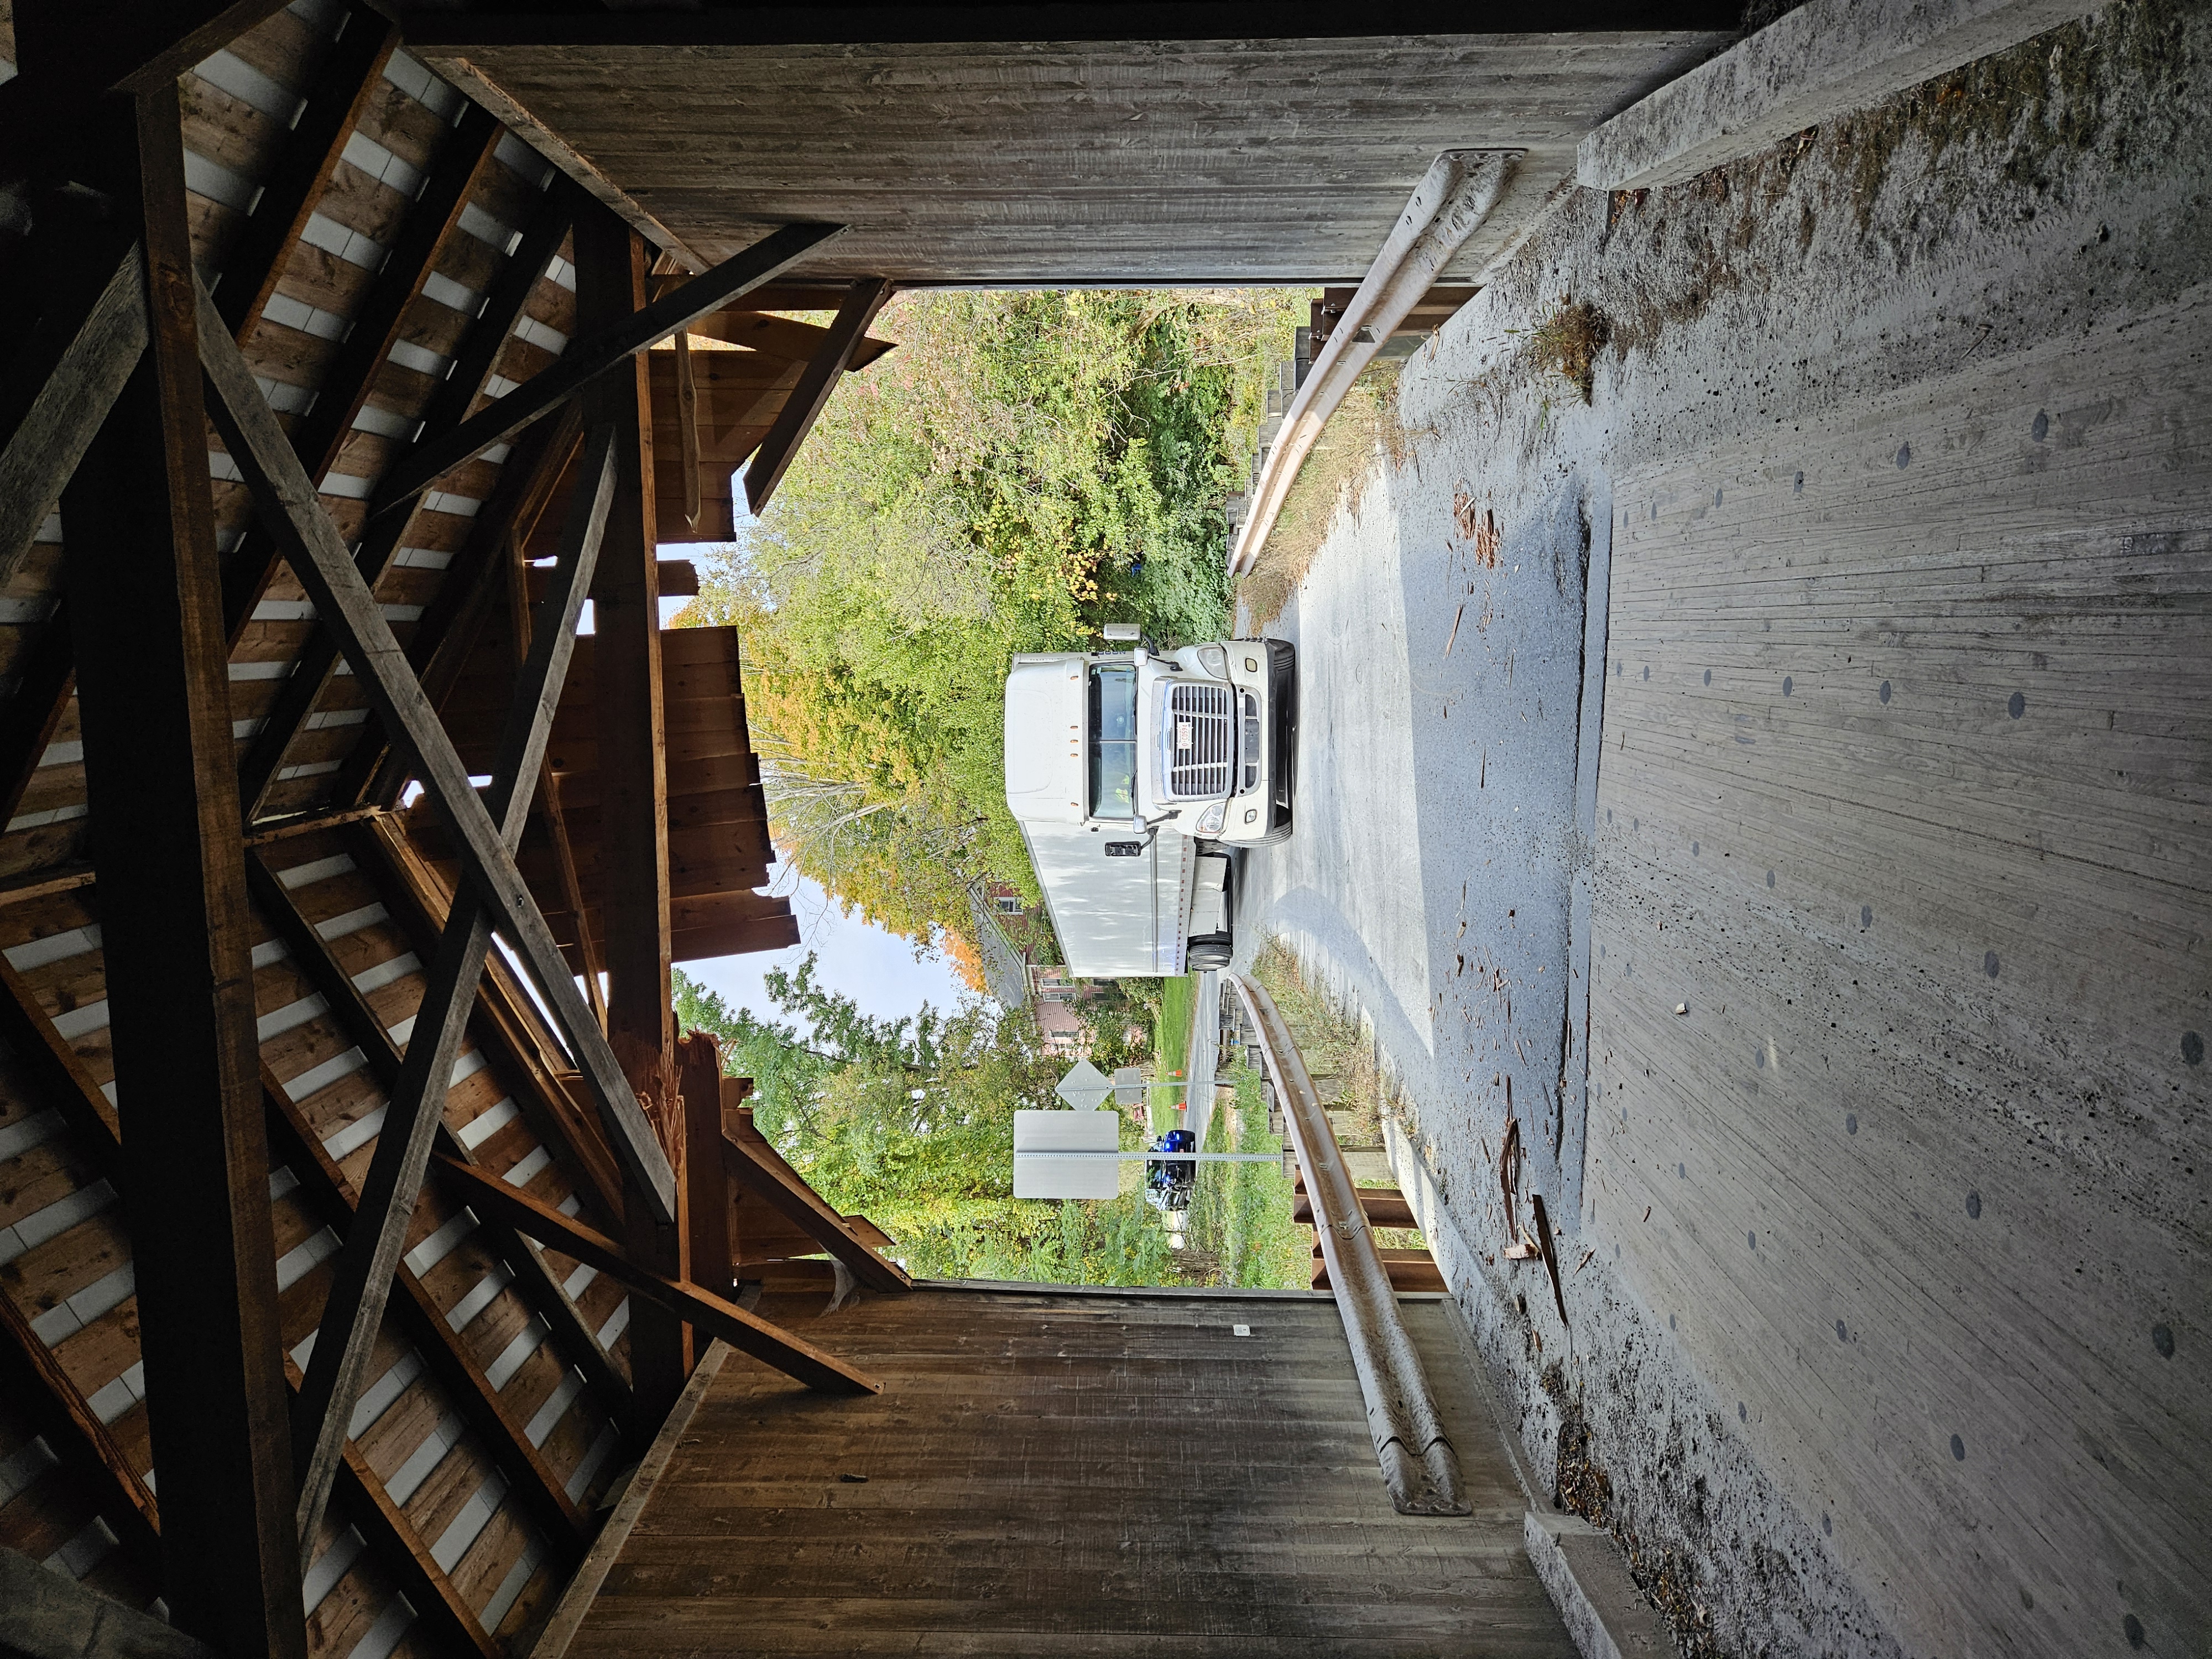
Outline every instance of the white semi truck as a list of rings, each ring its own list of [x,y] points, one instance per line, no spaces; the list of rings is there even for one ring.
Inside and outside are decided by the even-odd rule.
[[[1008,806],[1021,827],[1069,969],[1085,978],[1168,975],[1228,963],[1233,946],[1230,848],[1279,842],[1291,834],[1296,748],[1296,675],[1293,647],[1285,641],[1234,640],[1160,650],[1137,641],[1125,652],[1016,655],[1006,685],[1005,755]],[[1118,624],[1105,630],[1109,641],[1136,641],[1136,629]]]

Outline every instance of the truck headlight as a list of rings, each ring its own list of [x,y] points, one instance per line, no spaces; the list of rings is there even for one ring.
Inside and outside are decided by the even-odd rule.
[[[1218,645],[1206,645],[1199,647],[1197,653],[1200,662],[1208,673],[1218,678],[1227,678],[1229,675],[1229,663],[1225,650]]]
[[[1196,832],[1200,836],[1211,836],[1220,833],[1225,819],[1226,802],[1215,802],[1207,807],[1197,821]]]

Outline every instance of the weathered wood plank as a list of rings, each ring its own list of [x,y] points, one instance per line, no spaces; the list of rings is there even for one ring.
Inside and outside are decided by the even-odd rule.
[[[446,473],[489,447],[512,436],[617,362],[771,278],[842,229],[836,226],[805,224],[783,227],[662,299],[635,313],[617,331],[573,342],[554,365],[467,421],[445,440],[406,459],[379,486],[374,510],[380,514],[402,507]]]
[[[840,1395],[879,1392],[881,1384],[842,1360],[694,1285],[665,1279],[635,1264],[614,1240],[572,1221],[513,1188],[452,1160],[444,1160],[448,1178],[472,1205],[484,1205],[517,1228],[611,1276],[687,1322],[815,1389]]]
[[[319,613],[334,631],[381,718],[413,753],[428,794],[439,804],[463,848],[470,879],[487,900],[499,928],[521,956],[585,1067],[595,1100],[628,1172],[658,1212],[673,1216],[675,1181],[665,1158],[559,952],[531,893],[499,837],[398,642],[230,340],[201,329],[203,365],[219,394],[214,409],[219,428],[269,513],[271,529],[284,539],[286,556],[313,595]]]

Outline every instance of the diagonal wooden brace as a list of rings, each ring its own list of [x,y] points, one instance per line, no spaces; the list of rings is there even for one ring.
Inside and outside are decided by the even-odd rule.
[[[416,775],[453,836],[465,879],[489,908],[493,924],[520,957],[577,1061],[626,1174],[664,1225],[677,1218],[676,1180],[668,1159],[574,980],[542,914],[401,648],[233,341],[222,331],[204,286],[200,287],[200,352],[208,382],[216,393],[208,408],[270,529],[349,662],[387,732],[413,756]]]
[[[691,1324],[818,1391],[848,1394],[881,1393],[882,1383],[825,1352],[692,1284],[668,1279],[636,1267],[614,1240],[572,1220],[507,1182],[453,1160],[442,1159],[441,1169],[455,1193],[479,1210],[502,1219],[520,1231],[606,1273]]]
[[[64,343],[57,341],[42,352],[34,340],[0,391],[0,410],[20,410],[20,419],[2,436],[0,453],[0,586],[12,579],[144,352],[149,338],[144,295],[144,266],[140,246],[134,242]],[[36,388],[14,383],[18,375],[37,378]]]
[[[865,1243],[842,1215],[805,1184],[768,1141],[742,1119],[737,1132],[720,1138],[722,1164],[730,1179],[760,1199],[851,1271],[858,1283],[877,1291],[898,1292],[912,1289],[912,1280],[906,1273]]]
[[[448,917],[354,1218],[336,1268],[310,1364],[292,1415],[302,1558],[312,1551],[343,1454],[355,1405],[367,1382],[375,1339],[404,1243],[490,942],[490,918],[472,883],[464,884]],[[520,843],[612,500],[616,474],[613,431],[605,428],[589,435],[551,588],[542,603],[532,645],[517,685],[489,792],[502,847],[510,853]]]
[[[371,519],[403,507],[442,475],[491,446],[510,437],[605,370],[763,283],[845,228],[835,224],[787,225],[626,318],[618,326],[570,344],[554,364],[464,422],[447,437],[402,458],[374,495]]]

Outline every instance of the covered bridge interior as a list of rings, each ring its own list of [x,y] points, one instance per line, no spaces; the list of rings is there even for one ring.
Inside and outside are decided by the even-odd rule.
[[[1539,1332],[1447,1251],[1451,1295],[1405,1306],[1468,1481],[1468,1516],[1394,1516],[1328,1297],[1113,1297],[912,1284],[867,1218],[837,1214],[758,1135],[711,1042],[673,1029],[671,965],[795,941],[788,905],[761,893],[773,852],[732,630],[662,627],[696,574],[669,546],[721,537],[769,500],[836,386],[896,345],[870,331],[902,286],[1359,283],[1440,150],[1509,152],[1510,178],[1435,280],[1480,289],[1591,173],[1590,136],[1740,40],[1740,7],[1703,0],[1466,6],[1168,3],[927,6],[386,5],[381,0],[16,0],[0,98],[0,1642],[28,1652],[410,1656],[889,1650],[1558,1654],[1605,1651],[1544,1565],[1613,1547],[1547,1517],[1583,1421],[1518,1414],[1558,1432],[1533,1479],[1492,1420],[1484,1365]],[[2155,1492],[2155,1466],[2203,1472],[2205,1417],[2173,1392],[2203,1340],[2202,811],[2148,829],[2153,892],[2097,827],[2076,851],[2112,878],[2094,921],[2152,941],[2164,1061],[2130,1060],[2112,1090],[2154,1091],[2159,1206],[2127,1224],[2157,1244],[2162,1312],[2115,1291],[2134,1349],[2054,1390],[2040,1433],[2106,1397],[2123,1425],[2082,1440],[2107,1474],[2066,1525],[2151,1563],[2154,1632],[2203,1632],[2202,1499]],[[1890,1471],[1861,1493],[1887,1530],[1806,1571],[1873,1622],[1820,1638],[1836,1652],[1972,1651],[2010,1607],[1955,1625],[1883,1562],[1971,1559],[2036,1533],[2040,1510],[1882,1506],[1925,1473]],[[2202,738],[2202,425],[2174,411],[2153,435],[2174,458],[2141,492],[2172,509],[2133,543],[2168,629],[2143,650],[2178,675],[2166,739]],[[1954,2],[1919,76],[2063,21],[2066,7]],[[1711,478],[1688,465],[1617,504],[1623,563],[1702,507]],[[1600,1088],[1687,1037],[1607,982]],[[1647,561],[1622,580],[1621,639],[1681,656],[1676,592]],[[1666,1202],[1667,1137],[1631,1145],[1625,1108],[1603,1200],[1625,1214]],[[1688,889],[1610,869],[1599,933],[1618,950]],[[1807,1539],[1819,1504],[1797,1475],[1849,1442],[1817,1424],[1769,1458]],[[2083,1628],[2141,1648],[2144,1623],[2069,1606],[2010,1650],[2061,1653]],[[1731,1294],[1703,1253],[1669,1246],[1642,1266],[1677,1301]],[[1808,1365],[1722,1331],[1692,1360],[1720,1376]],[[1625,819],[1690,775],[1639,759],[1606,781]],[[1691,981],[1735,945],[1661,925],[1656,952]],[[1604,679],[1592,731],[1668,719]],[[2160,800],[2191,799],[2202,760],[2166,750]],[[1613,211],[1643,200],[1635,168],[1598,169]],[[1941,1092],[1934,1060],[1893,1073],[1903,1098]],[[1554,1194],[1582,1191],[1561,1106]],[[2085,1240],[2105,1196],[2073,1194],[2066,1237]],[[1671,1123],[1705,1120],[1691,1060]],[[2064,1062],[2008,1027],[2042,1079]],[[1869,969],[1904,1006],[1911,964]],[[1730,1237],[1773,1224],[1721,1204]],[[1760,1304],[1779,1329],[1802,1284]],[[1996,1361],[1942,1358],[1948,1382]]]

